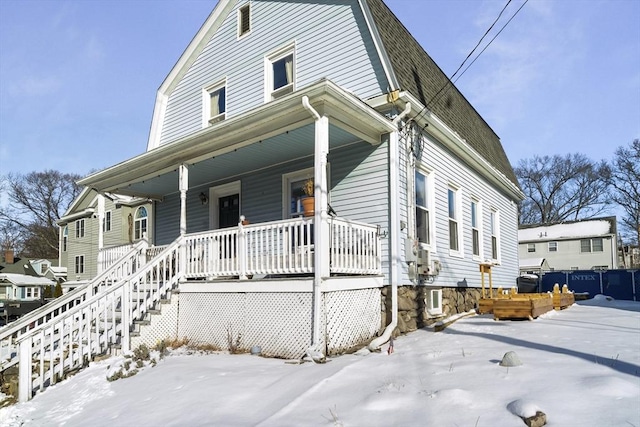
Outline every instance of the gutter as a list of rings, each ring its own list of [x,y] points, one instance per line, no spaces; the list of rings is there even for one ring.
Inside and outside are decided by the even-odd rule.
[[[392,318],[391,322],[385,329],[382,335],[369,343],[368,348],[370,351],[374,351],[389,340],[397,326],[398,320],[398,283],[400,276],[399,271],[398,261],[400,250],[399,244],[400,240],[399,207],[398,189],[399,179],[399,133],[397,129],[399,123],[411,110],[411,103],[406,103],[405,108],[401,113],[394,118],[392,122],[396,130],[391,134],[389,139],[390,187],[389,191],[390,201],[390,233],[389,240],[391,245],[390,252],[390,270],[389,278],[392,289],[391,295],[392,303]]]

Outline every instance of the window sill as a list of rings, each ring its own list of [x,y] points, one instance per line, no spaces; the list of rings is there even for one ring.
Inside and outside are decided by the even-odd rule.
[[[293,83],[289,84],[281,87],[275,90],[271,93],[271,99],[274,100],[293,92]]]

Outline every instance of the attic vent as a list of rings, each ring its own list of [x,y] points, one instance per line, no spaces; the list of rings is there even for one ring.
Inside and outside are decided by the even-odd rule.
[[[238,14],[238,37],[241,37],[250,32],[250,4],[247,4],[239,9]]]

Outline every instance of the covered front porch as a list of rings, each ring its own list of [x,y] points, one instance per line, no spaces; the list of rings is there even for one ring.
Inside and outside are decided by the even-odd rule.
[[[138,156],[81,180],[80,184],[89,186],[99,191],[143,197],[155,201],[148,234],[154,247],[162,247],[184,236],[185,255],[180,268],[184,280],[270,279],[285,276],[314,275],[317,281],[337,275],[384,276],[389,250],[383,237],[389,235],[389,179],[387,142],[391,138],[397,138],[392,121],[351,94],[326,79],[316,84],[148,151]],[[313,183],[314,209],[309,217],[301,211],[302,184],[310,179]],[[104,270],[119,252],[119,248],[101,248],[99,270]]]

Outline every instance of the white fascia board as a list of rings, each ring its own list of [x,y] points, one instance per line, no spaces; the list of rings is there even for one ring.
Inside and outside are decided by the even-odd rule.
[[[308,96],[311,104],[317,111],[330,117],[330,123],[351,132],[372,144],[378,144],[382,134],[394,131],[394,126],[390,120],[352,94],[325,78],[311,85],[240,115],[228,119],[167,144],[165,144],[111,167],[81,179],[78,184],[94,188],[98,191],[113,191],[126,194],[123,190],[114,191],[129,184],[160,175],[173,170],[182,163],[191,164],[213,156],[217,156],[277,134],[314,122],[302,105],[302,96]]]
[[[458,156],[477,171],[490,181],[502,188],[507,194],[517,201],[523,200],[526,197],[516,184],[511,182],[504,174],[499,171],[455,132],[433,113],[424,107],[420,101],[408,92],[401,92],[399,96],[399,101],[410,102],[415,107],[412,111],[420,112],[419,125],[429,124],[429,132],[442,142]]]
[[[85,218],[89,217],[95,213],[95,208],[87,208],[87,209],[77,212],[73,214],[64,216],[55,222],[60,226],[66,225],[67,224],[78,219]]]
[[[375,48],[378,54],[390,86],[387,91],[391,92],[399,88],[399,84],[392,67],[391,62],[387,54],[376,26],[372,15],[366,0],[359,0],[360,6],[362,11],[368,28],[374,43]]]
[[[77,210],[81,202],[86,198],[87,194],[94,190],[88,187],[84,187],[81,191],[79,195],[72,201],[72,203],[62,216],[61,219],[69,215],[73,212]]]
[[[151,150],[159,146],[160,137],[166,111],[169,96],[180,80],[187,72],[189,68],[195,61],[213,35],[220,27],[229,13],[235,5],[236,1],[226,0],[220,0],[178,60],[163,82],[157,92],[156,98],[147,147],[147,150]]]

